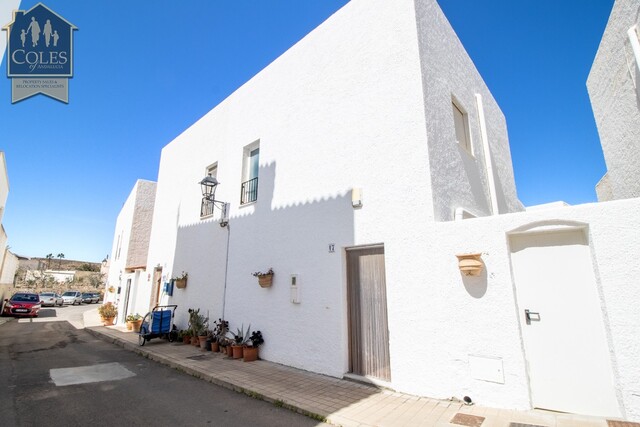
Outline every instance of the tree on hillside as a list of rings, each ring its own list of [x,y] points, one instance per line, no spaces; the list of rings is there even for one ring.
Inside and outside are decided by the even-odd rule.
[[[53,255],[52,253],[48,253],[50,254],[46,255],[47,263],[47,269],[50,269],[50,265],[52,258],[53,260]]]
[[[59,259],[58,266],[59,271],[61,268],[61,263],[62,259],[66,258],[65,257],[64,253],[60,253],[57,255],[58,261]]]

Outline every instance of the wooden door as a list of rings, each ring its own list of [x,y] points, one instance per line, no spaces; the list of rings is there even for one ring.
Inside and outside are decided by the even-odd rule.
[[[376,246],[364,248],[352,248],[347,250],[347,272],[349,335],[349,346],[350,372],[357,375],[391,381],[389,348],[384,251],[384,246]]]

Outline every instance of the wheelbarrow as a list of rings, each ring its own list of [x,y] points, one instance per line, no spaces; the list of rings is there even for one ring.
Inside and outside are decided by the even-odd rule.
[[[160,306],[158,305],[145,315],[140,328],[138,341],[140,346],[144,346],[145,342],[150,340],[153,338],[164,338],[171,342],[175,341],[177,337],[177,332],[173,324],[173,320],[177,306],[178,305],[170,305]]]

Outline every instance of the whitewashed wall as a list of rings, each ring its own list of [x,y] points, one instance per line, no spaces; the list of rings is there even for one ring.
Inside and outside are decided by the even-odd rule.
[[[500,109],[435,0],[415,1],[418,30],[428,138],[430,174],[433,188],[434,218],[439,221],[451,220],[455,209],[461,207],[479,216],[491,214],[490,187],[488,181],[480,129],[480,123],[475,94],[482,96],[488,140],[491,150],[499,213],[517,212],[523,209],[517,197],[510,153],[506,122]],[[473,155],[456,143],[452,104],[453,97],[468,115],[469,126]]]
[[[346,368],[345,296],[341,248],[355,244],[383,242],[398,231],[384,225],[396,223],[401,205],[411,204],[412,210],[401,212],[408,223],[425,220],[430,202],[425,128],[413,1],[390,2],[351,2],[167,146],[162,152],[148,268],[160,264],[167,279],[186,270],[190,275],[186,290],[176,290],[172,301],[180,305],[178,326],[186,327],[186,307],[208,309],[211,317],[221,317],[227,232],[230,236],[226,316],[234,328],[244,324],[263,331],[266,341],[261,357],[275,361],[340,377]],[[218,161],[218,199],[231,202],[230,231],[199,219],[201,192],[197,183],[205,174],[206,167]],[[243,147],[260,139],[260,184],[257,204],[239,207]],[[273,288],[260,289],[251,273],[271,267],[277,272]],[[300,274],[302,304],[289,303],[289,274]],[[363,188],[364,209],[353,210],[350,191],[354,186]],[[335,244],[338,251],[329,254],[327,245]]]
[[[637,278],[640,273],[640,266],[635,260],[640,247],[640,217],[635,213],[640,207],[640,198],[624,201],[556,208],[438,224],[425,224],[416,231],[416,239],[406,245],[413,257],[404,259],[387,257],[392,373],[394,384],[398,389],[416,394],[444,398],[469,395],[478,403],[491,406],[525,409],[530,407],[527,375],[517,314],[507,241],[507,233],[529,224],[577,221],[588,224],[590,242],[606,325],[615,380],[624,411],[632,419],[640,419],[640,381],[636,373],[640,371],[640,320],[635,310],[640,297]],[[505,384],[500,384],[472,379],[469,370],[469,355],[502,358],[504,365]],[[487,271],[480,277],[463,277],[458,270],[455,254],[482,252]],[[423,260],[423,268],[417,269],[413,265],[417,259]],[[419,343],[408,352],[405,347],[412,343]]]
[[[147,262],[147,255],[155,195],[155,183],[144,180],[138,180],[124,204],[116,221],[113,244],[110,259],[106,289],[112,286],[116,289],[116,293],[105,293],[105,302],[109,301],[117,303],[119,322],[129,313],[135,313],[146,314],[149,304],[147,276],[138,272],[127,272],[127,268],[145,267]],[[132,279],[129,304],[125,314],[124,306],[127,279]],[[143,296],[138,298],[138,292],[142,292]],[[118,241],[121,246],[118,253]],[[119,287],[121,294],[116,294]],[[145,290],[139,291],[142,286]]]
[[[604,258],[613,242],[596,242],[618,227],[615,217],[616,205],[565,208],[447,223],[455,206],[488,214],[488,193],[481,148],[477,159],[466,163],[456,150],[451,112],[451,95],[466,103],[478,93],[483,95],[501,213],[522,209],[516,197],[504,118],[445,20],[432,0],[419,3],[417,13],[413,1],[354,0],[170,143],[162,151],[147,270],[162,266],[164,282],[184,271],[190,275],[187,287],[162,300],[179,304],[177,327],[187,327],[187,308],[199,308],[213,319],[222,316],[224,294],[226,303],[224,315],[234,329],[243,324],[261,330],[267,340],[260,355],[265,359],[339,377],[348,370],[344,247],[384,242],[388,293],[392,385],[399,390],[436,397],[472,395],[477,403],[518,408],[530,407],[524,357],[515,306],[505,233],[534,220],[575,217],[593,225],[595,251]],[[218,199],[232,203],[229,228],[221,228],[214,219],[200,220],[200,181],[209,165],[218,162]],[[257,204],[239,207],[243,146],[260,141],[260,184]],[[468,371],[468,354],[498,357],[504,359],[505,385],[472,380]],[[484,283],[465,283],[458,272],[455,253],[486,251],[487,275]],[[260,289],[251,273],[271,267],[277,272],[273,287]],[[289,275],[298,274],[301,288],[301,304],[290,303]],[[602,283],[612,288],[620,265],[617,260],[610,271],[600,269]],[[351,188],[363,188],[363,208],[351,207]],[[435,41],[439,37],[450,49],[453,60],[445,60]],[[608,307],[617,323],[628,321],[623,309]],[[618,366],[634,367],[633,358],[616,353]],[[636,387],[633,379],[620,374],[627,391]],[[476,104],[464,105],[474,115]],[[335,244],[336,252],[329,252],[328,244]],[[471,138],[478,144],[478,129]]]
[[[19,265],[18,257],[7,249],[5,253],[4,259],[2,261],[2,270],[0,278],[0,284],[13,286],[16,271]]]
[[[637,0],[616,0],[587,81],[587,86],[608,170],[604,180],[597,187],[599,200],[607,200],[640,197],[640,126],[640,72],[630,44],[627,32],[632,26],[640,23],[640,5]]]

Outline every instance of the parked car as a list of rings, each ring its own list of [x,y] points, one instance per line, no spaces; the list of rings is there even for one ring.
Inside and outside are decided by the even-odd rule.
[[[89,304],[93,303],[97,303],[99,298],[98,297],[96,294],[92,293],[82,293],[82,302],[85,303]]]
[[[12,316],[28,316],[37,317],[41,307],[39,295],[34,293],[16,293],[9,299],[4,300],[4,306],[2,314]]]
[[[96,303],[100,303],[99,302],[102,298],[102,297],[101,293],[97,292],[94,292],[93,294],[95,298]]]
[[[83,303],[82,302],[82,294],[78,291],[67,291],[62,294],[63,302],[65,304],[70,304],[74,305]]]
[[[50,292],[40,293],[40,301],[42,307],[49,306],[62,306],[64,302],[63,298],[59,294]]]

